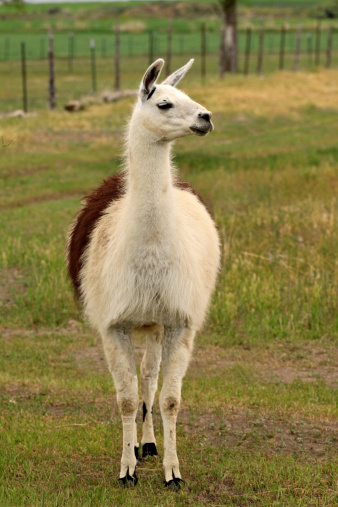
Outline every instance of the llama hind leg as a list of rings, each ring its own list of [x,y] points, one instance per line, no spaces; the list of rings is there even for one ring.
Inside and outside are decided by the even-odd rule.
[[[156,440],[154,433],[152,412],[155,394],[157,390],[159,370],[162,357],[162,326],[155,326],[148,330],[146,341],[146,350],[141,363],[141,384],[143,403],[143,430],[141,444],[142,442],[142,457],[153,456],[157,456]]]
[[[167,328],[164,333],[163,346],[163,385],[160,396],[160,405],[163,422],[164,434],[164,458],[163,462],[165,475],[166,486],[171,489],[175,490],[184,485],[179,468],[179,463],[176,448],[176,421],[180,405],[182,381],[188,366],[191,354],[195,332],[186,328]]]
[[[135,473],[137,461],[135,454],[135,449],[137,442],[135,421],[138,407],[138,388],[137,377],[134,354],[134,348],[132,338],[132,330],[119,327],[114,327],[102,336],[104,349],[109,368],[113,378],[117,395],[117,402],[121,413],[123,428],[123,448],[119,481],[120,486],[131,486],[136,484],[137,480]]]

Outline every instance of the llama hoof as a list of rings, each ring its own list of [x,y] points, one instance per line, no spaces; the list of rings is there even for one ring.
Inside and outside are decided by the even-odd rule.
[[[139,457],[139,447],[136,447],[135,445],[134,450],[134,451],[136,459],[136,466],[140,466],[141,464]]]
[[[142,458],[146,458],[149,456],[156,456],[158,455],[156,445],[155,443],[144,443],[142,447]]]
[[[182,479],[178,478],[175,478],[167,482],[165,482],[165,487],[172,491],[177,491],[184,488],[185,487],[185,483]]]
[[[119,485],[121,488],[132,487],[136,486],[138,480],[134,471],[134,475],[132,476],[129,475],[129,469],[125,477],[121,478],[119,478]]]

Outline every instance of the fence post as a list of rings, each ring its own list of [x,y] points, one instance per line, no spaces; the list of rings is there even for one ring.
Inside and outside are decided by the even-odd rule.
[[[293,70],[296,72],[299,68],[299,60],[301,45],[302,26],[300,23],[298,26],[296,41],[295,49],[294,62]]]
[[[206,25],[203,21],[201,28],[201,79],[203,84],[205,83],[206,71]]]
[[[246,32],[246,39],[245,52],[244,69],[243,71],[244,75],[248,75],[249,71],[250,56],[251,44],[251,27],[247,27]]]
[[[331,66],[332,45],[333,41],[333,26],[330,26],[328,34],[327,48],[326,53],[326,68],[330,68]]]
[[[96,68],[95,49],[95,40],[91,38],[90,42],[91,62],[92,85],[92,89],[95,93],[97,88],[96,83]]]
[[[149,65],[151,65],[153,63],[154,59],[154,33],[155,32],[151,31],[149,33]]]
[[[321,33],[321,25],[320,21],[317,22],[316,31],[316,40],[315,59],[315,64],[318,65],[320,64],[320,51]]]
[[[167,41],[167,45],[166,70],[166,76],[169,76],[171,72],[170,73],[171,65],[171,57],[172,33],[172,21],[170,21],[168,25]]]
[[[285,46],[285,38],[286,30],[284,24],[281,28],[280,46],[279,65],[279,70],[283,70],[284,68],[284,64]]]
[[[26,114],[28,110],[27,103],[27,86],[26,65],[25,46],[25,42],[21,42],[21,59],[22,79],[23,100],[23,109]]]
[[[50,29],[49,34],[49,48],[48,52],[49,72],[49,98],[48,96],[49,108],[50,110],[54,110],[56,106],[56,93],[55,84],[54,61],[54,38],[53,31],[54,30]]]
[[[74,34],[72,31],[70,34],[69,32],[68,47],[68,71],[70,74],[73,70],[73,66],[74,48]]]
[[[262,75],[263,69],[263,65],[264,45],[264,23],[263,21],[259,32],[259,41],[258,56],[257,69],[257,73],[258,75]]]
[[[116,24],[115,29],[115,89],[116,91],[120,90],[120,35],[119,24]]]

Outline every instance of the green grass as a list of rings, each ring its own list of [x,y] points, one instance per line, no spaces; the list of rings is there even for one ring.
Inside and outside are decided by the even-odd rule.
[[[194,137],[179,140],[175,147],[176,161],[182,177],[192,183],[212,209],[224,244],[222,268],[205,329],[198,335],[194,354],[183,388],[183,398],[178,427],[178,453],[187,488],[176,495],[164,490],[161,459],[164,448],[157,400],[154,412],[160,459],[143,463],[138,473],[139,483],[134,490],[118,490],[117,481],[122,439],[120,418],[115,400],[112,380],[107,370],[100,341],[83,322],[67,280],[64,253],[67,230],[79,208],[81,197],[118,169],[123,138],[122,132],[133,101],[127,100],[108,105],[94,105],[77,114],[46,112],[37,93],[37,117],[0,119],[0,139],[13,142],[5,149],[0,143],[0,240],[2,247],[0,262],[0,502],[2,506],[170,505],[287,506],[335,505],[338,501],[337,476],[337,268],[338,229],[337,224],[338,157],[337,144],[338,111],[336,71],[270,74],[262,78],[233,76],[220,83],[211,72],[204,87],[198,84],[196,68],[181,86],[190,96],[212,110],[216,130],[204,140]],[[12,108],[21,83],[10,72],[3,74],[2,92]],[[88,74],[82,66],[78,81],[61,80],[64,96],[84,93]],[[135,58],[133,70],[124,81],[134,88],[148,62]],[[135,336],[138,364],[142,355],[144,337]],[[35,72],[36,87],[44,82]]]

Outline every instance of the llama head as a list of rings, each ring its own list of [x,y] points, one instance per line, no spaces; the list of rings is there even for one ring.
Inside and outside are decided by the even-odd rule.
[[[193,134],[200,136],[204,136],[214,128],[210,118],[212,113],[204,107],[190,99],[186,94],[175,88],[177,84],[184,76],[191,66],[194,60],[190,60],[186,65],[176,71],[168,77],[160,84],[156,83],[158,77],[164,64],[164,59],[157,59],[147,70],[141,82],[139,93],[139,99],[135,109],[133,116],[137,118],[138,127],[144,129],[153,135],[157,141],[172,141],[178,138]]]

